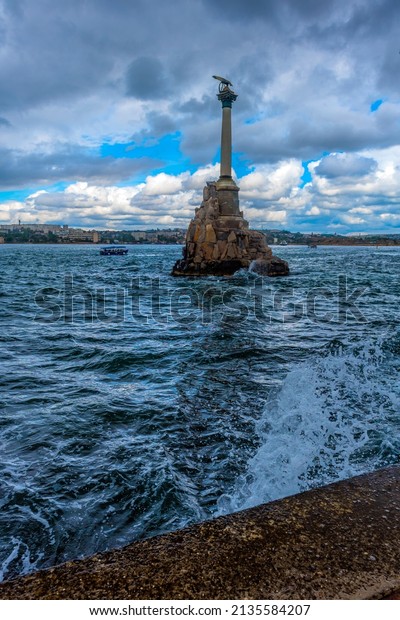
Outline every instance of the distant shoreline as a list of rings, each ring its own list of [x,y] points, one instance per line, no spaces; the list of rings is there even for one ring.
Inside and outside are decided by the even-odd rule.
[[[0,225],[0,245],[24,244],[63,245],[98,245],[115,244],[138,245],[184,245],[186,237],[186,229],[155,229],[144,231],[118,230],[105,230],[101,231],[87,230],[60,225],[39,224],[33,225]],[[400,234],[358,234],[354,236],[348,236],[341,234],[292,232],[288,230],[266,229],[257,229],[265,235],[267,245],[282,247],[289,245],[322,246],[400,246]]]
[[[365,242],[343,242],[343,240],[338,240],[337,242],[325,243],[327,242],[316,243],[316,246],[308,249],[315,249],[327,247],[368,247],[372,248],[383,247],[400,247],[400,240],[397,242],[382,243],[376,242],[367,243]],[[0,248],[3,246],[50,246],[64,247],[75,246],[101,247],[109,245],[112,247],[113,244],[85,242],[57,243],[55,242],[5,242],[0,244]],[[182,247],[183,243],[153,242],[138,243],[127,242],[122,244],[129,247],[152,246],[169,246]],[[271,247],[277,248],[294,247],[309,247],[308,243],[288,243],[287,244],[271,243],[267,243]]]

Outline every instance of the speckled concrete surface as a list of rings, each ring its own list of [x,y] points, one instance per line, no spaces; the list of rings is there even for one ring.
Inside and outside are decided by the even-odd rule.
[[[0,599],[132,599],[342,599],[389,598],[400,590],[400,467],[396,466],[210,521],[166,535],[134,543],[127,547],[66,564],[12,581],[0,584]]]

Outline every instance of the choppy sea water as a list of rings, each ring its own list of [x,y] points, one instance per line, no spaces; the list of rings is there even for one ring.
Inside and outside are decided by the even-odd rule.
[[[102,257],[94,246],[4,246],[0,246],[1,363],[0,440],[0,578],[5,579],[183,526],[400,461],[400,330],[400,248],[327,248],[285,247],[274,250],[291,264],[291,277],[263,280],[243,271],[230,278],[173,279],[168,273],[182,250],[173,246],[132,246],[127,257]]]

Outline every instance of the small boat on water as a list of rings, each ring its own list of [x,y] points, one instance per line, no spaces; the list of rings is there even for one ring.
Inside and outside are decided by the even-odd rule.
[[[125,255],[128,253],[128,249],[124,246],[118,245],[109,245],[111,246],[102,247],[100,250],[100,255],[105,256],[114,256]]]
[[[318,247],[316,243],[312,242],[313,243],[309,243],[308,246],[309,248],[316,249]]]

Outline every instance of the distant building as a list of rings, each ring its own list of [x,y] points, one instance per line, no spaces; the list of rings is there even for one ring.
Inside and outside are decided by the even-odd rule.
[[[140,241],[147,240],[147,233],[144,231],[135,231],[131,233],[131,234],[134,241]]]
[[[152,232],[148,232],[146,238],[146,240],[150,243],[157,243],[158,239],[158,235],[156,233]]]
[[[98,231],[90,230],[85,230],[78,228],[72,228],[64,227],[55,233],[61,241],[74,243],[87,242],[98,243],[100,240],[100,235]]]
[[[0,225],[0,231],[19,231],[30,230],[38,233],[47,234],[50,232],[56,234],[64,229],[68,229],[68,226],[64,225],[38,224],[38,223],[23,224],[17,223],[19,224],[4,224]]]
[[[0,244],[4,244],[5,242],[5,238],[2,236],[0,236]]]

